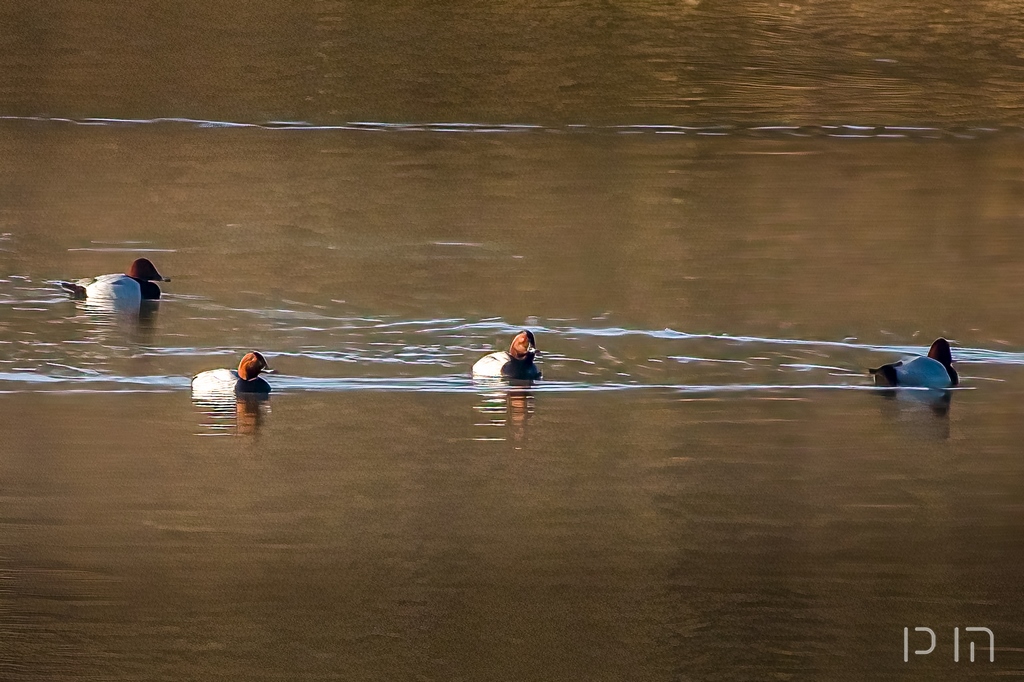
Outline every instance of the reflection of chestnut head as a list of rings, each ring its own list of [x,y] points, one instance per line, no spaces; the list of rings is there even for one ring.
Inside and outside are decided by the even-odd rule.
[[[533,413],[533,396],[530,392],[510,391],[507,395],[507,414],[510,425],[521,428]]]
[[[254,394],[252,395],[239,396],[236,400],[236,426],[238,435],[251,435],[256,433],[262,423],[263,415],[261,410],[266,403],[265,396]]]

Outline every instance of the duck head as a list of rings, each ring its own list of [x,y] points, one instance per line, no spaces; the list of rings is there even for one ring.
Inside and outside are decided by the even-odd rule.
[[[139,258],[134,261],[126,273],[127,276],[140,281],[157,281],[170,282],[170,279],[162,277],[148,258]]]
[[[512,341],[509,351],[509,355],[515,360],[528,362],[533,360],[537,352],[535,345],[535,339],[533,333],[527,330],[523,330],[516,335]]]
[[[959,380],[957,372],[952,366],[952,358],[950,345],[945,338],[940,337],[932,343],[928,353],[928,357],[937,361],[943,365],[948,373],[953,386],[958,385]]]
[[[263,355],[257,351],[253,351],[246,354],[241,360],[238,366],[238,374],[240,379],[247,381],[251,381],[257,378],[261,372],[269,373],[273,373]]]

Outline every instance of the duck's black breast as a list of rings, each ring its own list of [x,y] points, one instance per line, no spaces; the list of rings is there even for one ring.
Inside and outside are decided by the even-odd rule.
[[[508,361],[502,368],[502,375],[507,378],[523,380],[536,380],[541,378],[541,372],[538,366],[532,360],[517,360],[513,358]]]
[[[236,394],[263,394],[271,392],[271,387],[267,381],[261,377],[256,378],[248,381],[240,379],[236,380],[235,389]]]
[[[151,281],[142,280],[134,278],[132,278],[140,284],[142,300],[155,300],[159,299],[161,295],[161,291],[158,285]]]

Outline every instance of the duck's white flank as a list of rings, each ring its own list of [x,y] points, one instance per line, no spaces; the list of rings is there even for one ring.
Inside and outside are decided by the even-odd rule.
[[[498,351],[485,356],[477,361],[472,368],[472,373],[477,376],[486,377],[501,377],[503,369],[512,359],[508,352],[504,351]]]
[[[142,299],[141,288],[136,280],[124,274],[114,274],[102,275],[92,279],[84,280],[77,283],[85,287],[87,299],[113,300],[125,304],[140,304]]]
[[[907,360],[895,366],[898,384],[902,386],[936,388],[949,388],[954,385],[945,366],[937,360],[923,356]]]
[[[193,391],[203,393],[229,392],[234,394],[236,385],[239,379],[238,371],[227,369],[216,369],[202,372],[193,377],[192,384]]]

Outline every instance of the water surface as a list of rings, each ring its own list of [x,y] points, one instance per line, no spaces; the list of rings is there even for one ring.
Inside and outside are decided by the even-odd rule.
[[[632,3],[393,4],[386,9],[328,2],[173,9],[56,2],[0,9],[11,29],[0,50],[0,616],[0,679],[329,679],[945,680],[1021,674],[1021,424],[1024,177],[1019,14],[1013,6],[788,4]],[[55,282],[121,270],[143,254],[171,279],[160,302],[128,317],[65,298]],[[873,389],[865,369],[923,350],[939,334],[951,338],[963,386],[947,395]],[[249,349],[261,349],[277,370],[268,401],[193,399],[188,379],[200,370],[233,365]],[[530,388],[473,382],[468,368],[525,326],[536,331],[545,379]],[[952,629],[976,626],[996,632],[996,661],[953,661]],[[936,629],[937,652],[903,663],[903,627]]]

